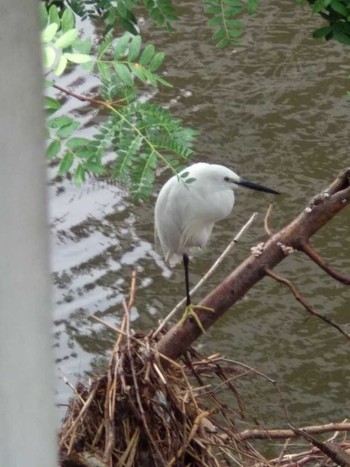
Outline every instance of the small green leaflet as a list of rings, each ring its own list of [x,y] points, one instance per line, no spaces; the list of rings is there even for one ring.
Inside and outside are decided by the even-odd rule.
[[[78,34],[78,30],[76,29],[71,29],[63,34],[62,36],[58,38],[54,45],[55,47],[64,49],[65,48],[73,44],[74,40],[77,38]]]

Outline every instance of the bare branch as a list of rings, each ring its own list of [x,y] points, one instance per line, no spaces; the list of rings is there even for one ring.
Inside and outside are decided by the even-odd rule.
[[[291,429],[299,436],[303,437],[308,441],[315,446],[338,465],[342,467],[350,467],[350,456],[344,451],[340,449],[332,443],[319,441],[312,436],[307,431],[291,426]]]
[[[291,429],[278,429],[266,430],[256,429],[248,430],[250,429],[242,431],[239,435],[240,440],[265,439],[282,439],[295,438],[299,435]],[[342,432],[350,432],[350,423],[330,423],[322,425],[307,426],[300,429],[309,434],[319,434],[337,431]]]
[[[265,271],[267,275],[274,279],[278,282],[288,287],[291,291],[297,301],[303,305],[307,312],[317,317],[338,330],[342,334],[348,339],[350,340],[350,335],[344,331],[341,327],[330,318],[322,315],[311,306],[290,281],[274,273],[270,270],[266,268]]]
[[[307,241],[303,240],[300,244],[299,250],[303,252],[311,259],[322,269],[326,272],[332,277],[338,281],[346,285],[350,285],[350,276],[345,275],[334,270],[328,263],[324,261],[321,257]]]

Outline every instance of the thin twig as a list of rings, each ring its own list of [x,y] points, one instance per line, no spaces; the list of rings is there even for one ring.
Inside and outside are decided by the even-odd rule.
[[[59,373],[60,373],[63,380],[65,384],[69,386],[72,390],[77,398],[84,404],[85,402],[84,400],[79,393],[76,387],[72,384],[71,384],[62,371],[61,368],[58,368]]]
[[[88,399],[85,402],[79,414],[75,419],[73,424],[70,427],[64,434],[61,439],[60,443],[61,447],[65,442],[68,437],[72,432],[76,426],[87,410],[94,398],[98,386],[96,385],[92,390],[89,395]]]
[[[130,321],[129,316],[130,310],[127,305],[125,301],[123,303],[126,317],[128,315],[126,327],[127,333],[127,350],[134,387],[137,402],[140,415],[144,429],[149,440],[158,458],[162,463],[162,465],[166,465],[165,459],[162,454],[153,438],[146,419],[145,412],[143,406],[139,388],[138,381],[131,348],[130,331]]]
[[[345,331],[336,323],[332,319],[322,315],[311,306],[290,281],[278,275],[267,268],[264,269],[267,275],[274,279],[278,282],[288,287],[294,296],[297,301],[303,305],[306,310],[311,314],[317,317],[328,324],[336,329],[342,334],[350,341],[350,335]]]
[[[208,279],[216,270],[233,248],[239,241],[244,232],[248,229],[253,222],[258,213],[254,213],[229,244],[224,251],[202,278],[193,288],[190,292],[191,297]],[[163,320],[159,326],[154,333],[152,337],[156,337],[170,319],[185,305],[186,301],[186,297],[184,297],[173,309]]]
[[[340,273],[333,269],[328,263],[324,261],[321,257],[314,249],[308,241],[302,240],[300,244],[299,250],[303,252],[319,266],[323,270],[328,274],[339,282],[346,285],[350,285],[350,276]]]
[[[129,311],[130,311],[135,301],[136,297],[136,279],[137,275],[136,270],[133,270],[132,275],[131,281],[130,294],[129,301],[127,307]]]
[[[95,104],[104,106],[115,105],[119,104],[125,100],[126,99],[122,99],[114,101],[104,101],[97,99],[77,94],[71,91],[56,84],[53,84],[53,87],[58,90],[83,102],[89,102]]]
[[[104,321],[95,315],[91,315],[90,318],[102,324],[110,329],[123,335],[123,336],[127,336],[127,333],[121,329]],[[163,359],[171,365],[181,370],[182,370],[182,366],[178,363],[172,359],[161,353],[158,350],[151,347],[150,349],[154,352],[162,359]],[[146,349],[149,349],[149,347],[141,340],[131,335],[130,334],[130,339],[138,343],[138,344]]]
[[[310,305],[308,303],[298,290],[289,280],[282,277],[270,270],[272,269],[265,268],[266,274],[282,284],[289,288],[292,293],[297,301],[302,304],[306,311],[310,313],[311,315],[315,316],[336,329],[348,339],[350,340],[350,335],[335,322],[332,319],[322,315],[317,311]]]
[[[281,407],[284,413],[287,420],[290,421],[289,413],[285,404],[281,388],[279,386],[276,380],[273,379],[268,376],[255,368],[241,362],[223,357],[221,361],[235,364],[242,367],[247,369],[252,372],[265,379],[275,386],[276,390],[277,390],[280,401]]]
[[[270,237],[274,234],[273,233],[269,227],[270,214],[271,214],[273,206],[274,205],[270,204],[264,219],[264,228],[268,236]]]

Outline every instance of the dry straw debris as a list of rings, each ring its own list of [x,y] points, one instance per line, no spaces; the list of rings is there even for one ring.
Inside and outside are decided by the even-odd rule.
[[[78,384],[60,432],[60,467],[89,467],[190,466],[196,467],[243,466],[287,466],[320,465],[327,466],[348,465],[350,444],[346,437],[350,424],[345,422],[333,426],[307,427],[308,433],[336,432],[330,440],[318,447],[307,437],[307,443],[295,445],[290,441],[296,437],[303,438],[301,431],[292,427],[286,430],[247,429],[240,432],[236,424],[245,417],[245,405],[236,388],[236,382],[252,374],[270,380],[281,397],[279,389],[274,381],[250,367],[217,355],[213,355],[205,358],[192,349],[177,363],[157,353],[155,340],[150,336],[135,335],[130,328],[128,306],[120,329],[114,328],[118,335],[109,363],[107,373],[95,379],[89,387]],[[269,443],[278,439],[287,440],[282,444],[279,456],[269,461],[250,443],[255,439],[260,443],[259,448],[263,450],[261,443]],[[227,405],[228,396],[235,399],[235,410]],[[331,457],[321,449],[323,445],[330,445]],[[344,463],[338,460],[344,455]]]

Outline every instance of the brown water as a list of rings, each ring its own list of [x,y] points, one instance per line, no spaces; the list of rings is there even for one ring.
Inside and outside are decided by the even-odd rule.
[[[320,19],[284,0],[265,7],[249,23],[240,48],[215,50],[199,1],[178,1],[180,18],[173,33],[169,34],[146,23],[142,32],[165,51],[167,77],[175,86],[173,90],[164,90],[155,97],[185,121],[185,125],[201,130],[194,160],[223,163],[245,177],[279,190],[284,194],[275,201],[271,222],[274,229],[281,227],[303,209],[309,199],[330,183],[342,168],[349,165],[350,105],[344,94],[349,87],[347,49],[334,43],[325,44],[311,39],[311,33],[320,23]],[[153,248],[153,207],[156,194],[169,174],[162,174],[150,202],[134,206],[125,193],[115,185],[92,181],[79,190],[69,181],[56,178],[51,170],[52,266],[54,271],[55,321],[55,337],[57,365],[72,383],[89,372],[101,371],[114,339],[113,333],[88,318],[94,314],[116,325],[122,315],[122,300],[128,292],[131,272],[135,267],[138,274],[137,301],[133,311],[133,327],[147,331],[182,298],[183,276],[180,266],[171,271]],[[308,315],[286,289],[266,278],[257,286],[197,343],[205,353],[219,352],[256,368],[277,380],[283,392],[287,407],[295,423],[334,421],[349,417],[350,347],[348,341],[333,329]],[[210,245],[192,264],[191,282],[196,283],[252,213],[257,210],[260,215],[239,246],[197,297],[203,296],[233,269],[263,237],[263,217],[271,197],[242,190],[238,194],[233,215],[215,228]],[[318,311],[331,317],[349,331],[349,290],[334,281],[300,254],[293,254],[275,270],[295,283]],[[316,235],[313,242],[338,271],[350,272],[350,212],[348,208]],[[276,425],[283,415],[275,390],[263,380],[256,379],[252,385],[243,389],[251,399],[250,411],[269,426]],[[68,99],[64,109],[80,115],[85,127],[83,134],[92,134],[96,109]],[[96,84],[73,72],[64,77],[63,87],[77,83],[76,92],[88,92]],[[65,403],[71,390],[57,377],[57,401]],[[91,25],[83,23],[86,35],[91,33]]]

